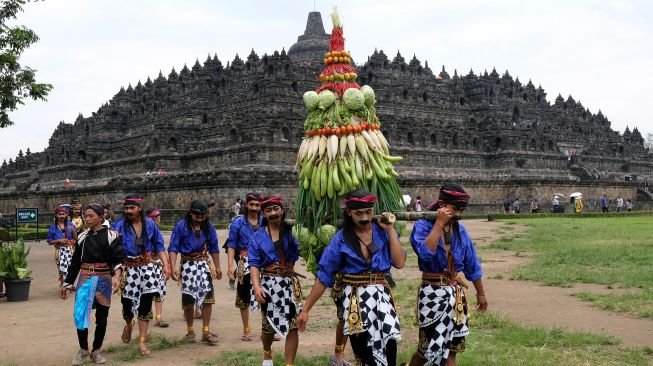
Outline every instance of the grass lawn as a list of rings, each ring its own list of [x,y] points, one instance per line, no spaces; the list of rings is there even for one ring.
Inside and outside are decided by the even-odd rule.
[[[579,294],[579,298],[592,302],[602,308],[628,312],[641,317],[653,317],[653,231],[651,227],[653,219],[649,217],[622,217],[614,218],[558,219],[554,218],[523,220],[519,224],[529,226],[529,230],[514,237],[505,237],[491,244],[488,248],[534,253],[532,264],[519,267],[512,271],[512,278],[516,279],[536,281],[555,286],[571,286],[575,283],[593,283],[626,288],[636,288],[642,291],[617,295],[599,295]]]
[[[475,314],[472,320],[472,332],[467,341],[467,351],[458,357],[458,365],[499,365],[503,366],[542,365],[591,365],[595,366],[610,365],[653,365],[652,349],[620,349],[613,346],[620,342],[615,338],[585,333],[569,332],[557,329],[545,329],[537,327],[522,327],[506,319],[493,314]],[[241,351],[229,351],[208,359],[201,360],[197,364],[203,366],[222,365],[241,366],[260,365],[262,358],[261,352]],[[305,366],[323,366],[328,364],[328,354],[312,357],[299,357],[294,364]],[[414,350],[414,344],[400,341],[398,362],[407,362]],[[280,349],[275,358],[275,365],[285,365],[281,345],[275,348]],[[299,355],[311,350],[302,349],[300,336]],[[407,319],[401,318],[404,323]]]

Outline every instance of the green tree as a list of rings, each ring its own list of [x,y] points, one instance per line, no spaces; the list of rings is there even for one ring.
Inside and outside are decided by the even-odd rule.
[[[18,106],[24,104],[24,99],[28,97],[35,100],[44,100],[53,87],[50,83],[36,83],[35,76],[36,70],[23,66],[19,62],[20,56],[25,50],[39,39],[33,31],[23,26],[13,26],[6,24],[10,21],[17,19],[17,13],[23,10],[24,0],[1,0],[0,7],[0,129],[14,124],[9,117],[8,113],[17,109]]]

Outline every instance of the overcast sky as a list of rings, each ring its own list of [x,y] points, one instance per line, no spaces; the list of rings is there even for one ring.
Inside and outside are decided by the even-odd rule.
[[[466,75],[472,68],[476,74],[494,66],[501,75],[506,69],[525,84],[529,79],[546,90],[550,102],[560,93],[566,98],[570,94],[595,114],[600,109],[612,122],[612,128],[622,132],[626,126],[638,126],[643,135],[653,131],[652,103],[653,73],[653,1],[508,1],[498,0],[460,1],[316,0],[316,10],[321,12],[327,32],[332,27],[328,13],[335,4],[341,11],[347,45],[355,60],[364,61],[377,47],[393,58],[399,49],[407,61],[415,54],[436,72],[444,65],[452,76],[454,69]],[[241,1],[184,0],[45,0],[27,4],[18,22],[36,31],[41,39],[24,54],[22,63],[38,70],[37,80],[55,85],[47,102],[28,102],[12,115],[14,126],[0,130],[0,159],[14,158],[19,150],[43,151],[58,121],[73,122],[79,113],[88,116],[124,86],[156,77],[160,69],[166,77],[173,66],[178,72],[186,62],[190,68],[197,58],[202,62],[215,52],[224,65],[238,53],[244,59],[253,47],[259,55],[290,47],[303,32],[308,12],[314,10],[313,0]]]

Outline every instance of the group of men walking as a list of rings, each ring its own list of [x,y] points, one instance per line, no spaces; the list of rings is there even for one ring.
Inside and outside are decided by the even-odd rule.
[[[344,223],[321,255],[313,288],[305,300],[301,290],[300,278],[306,278],[295,271],[300,244],[286,223],[286,209],[280,196],[264,197],[256,193],[248,193],[245,198],[246,214],[234,218],[226,242],[228,261],[228,278],[237,281],[235,305],[240,311],[243,328],[241,341],[253,341],[248,312],[260,309],[263,365],[273,365],[272,343],[285,336],[285,365],[294,365],[299,343],[299,331],[306,330],[312,308],[327,289],[331,287],[339,321],[336,331],[335,352],[329,363],[336,366],[349,365],[344,359],[345,343],[349,340],[358,365],[396,365],[397,342],[401,337],[401,329],[395,301],[384,275],[393,267],[399,269],[405,266],[407,253],[401,245],[390,213],[375,216],[374,208],[377,197],[361,189],[349,192],[344,199]],[[166,280],[172,278],[181,284],[181,300],[187,327],[186,338],[195,342],[194,317],[196,307],[201,307],[202,327],[201,342],[211,345],[218,343],[218,336],[210,331],[212,309],[216,296],[213,279],[221,279],[218,240],[215,229],[208,219],[208,204],[202,200],[193,201],[186,216],[174,226],[167,251],[156,221],[159,215],[157,210],[143,211],[144,200],[135,194],[124,199],[125,217],[109,225],[104,219],[103,206],[90,203],[83,211],[86,229],[51,244],[70,247],[72,254],[61,288],[61,297],[65,299],[78,276],[74,312],[80,349],[72,364],[82,364],[88,356],[96,363],[106,362],[100,351],[105,333],[112,291],[120,291],[124,325],[122,340],[129,344],[134,327],[138,326],[139,337],[138,344],[141,355],[148,356],[147,337],[153,302],[162,301],[166,294]],[[482,271],[469,235],[458,221],[470,197],[459,184],[447,183],[440,190],[439,199],[427,208],[436,212],[434,220],[423,219],[416,222],[410,240],[418,259],[422,277],[416,307],[420,329],[419,344],[408,365],[455,365],[456,353],[464,351],[468,325],[467,286],[457,274],[462,271],[477,291],[478,310],[485,311],[487,304],[481,279]],[[90,350],[87,342],[91,311],[94,307],[96,311],[95,339]],[[57,218],[55,230],[64,236],[69,230],[67,220]],[[157,308],[157,324],[163,320]]]

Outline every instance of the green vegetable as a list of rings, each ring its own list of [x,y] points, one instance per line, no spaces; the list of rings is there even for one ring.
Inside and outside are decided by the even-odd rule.
[[[343,100],[348,109],[353,110],[357,110],[364,106],[365,100],[364,94],[359,90],[355,88],[349,88],[344,92],[343,96]]]
[[[336,233],[337,229],[333,226],[328,224],[324,225],[322,225],[318,230],[317,234],[320,242],[326,247],[330,242],[333,237]]]
[[[328,90],[323,90],[319,95],[319,108],[324,109],[322,110],[329,108],[336,100],[336,96],[332,91]]]
[[[362,87],[360,91],[361,91],[364,97],[366,106],[371,107],[376,103],[375,94],[374,90],[370,87],[370,86],[366,85]]]
[[[314,91],[308,91],[303,94],[303,99],[308,111],[311,111],[318,107],[319,99],[319,98],[318,94]]]

